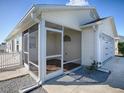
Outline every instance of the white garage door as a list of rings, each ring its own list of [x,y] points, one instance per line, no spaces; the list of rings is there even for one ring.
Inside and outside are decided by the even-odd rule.
[[[101,46],[102,50],[102,62],[103,62],[113,56],[114,56],[114,39],[111,37],[104,34],[102,34],[101,44],[102,43],[101,45],[103,46]]]

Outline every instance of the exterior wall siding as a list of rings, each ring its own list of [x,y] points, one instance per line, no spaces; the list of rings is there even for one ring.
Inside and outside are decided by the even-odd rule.
[[[101,46],[100,49],[101,57],[100,60],[101,58],[100,62],[104,62],[105,61],[111,57],[115,56],[114,55],[115,48],[114,45],[115,47],[114,40],[114,35],[111,22],[110,20],[106,20],[104,21],[100,24],[98,25],[99,37],[98,39],[101,41],[99,42]]]
[[[92,27],[90,27],[85,29],[84,29],[82,33],[82,65],[91,65],[91,62],[92,64],[95,59],[96,61],[96,48],[95,50],[96,46],[95,35],[95,33]]]

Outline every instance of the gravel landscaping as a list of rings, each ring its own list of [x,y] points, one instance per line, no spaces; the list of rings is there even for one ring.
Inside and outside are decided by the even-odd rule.
[[[17,78],[15,78],[10,80],[2,81],[0,83],[0,93],[19,93],[19,89],[21,89],[32,85],[36,84],[35,80],[29,75],[27,75]],[[39,91],[43,90],[39,88],[39,89],[33,92],[33,91],[30,93],[42,93]]]

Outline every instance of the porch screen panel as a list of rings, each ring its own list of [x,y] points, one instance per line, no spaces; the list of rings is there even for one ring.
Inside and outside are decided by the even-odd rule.
[[[23,56],[22,54],[23,58],[23,62],[27,64],[28,64],[28,30],[27,30],[23,32],[22,39],[22,46],[23,50],[22,48],[23,52]]]
[[[35,25],[30,28],[29,29],[29,61],[34,63],[34,64],[38,65],[38,24]]]
[[[28,52],[28,37],[26,36],[24,36],[24,52]]]
[[[62,65],[61,67],[62,58],[61,56],[62,56],[61,50],[61,46],[62,42],[61,44],[62,39],[61,41],[62,37],[62,33],[51,31],[47,30],[47,36],[46,34],[47,40],[46,47],[47,45],[46,49],[46,53],[47,57],[46,62],[46,74],[54,73],[55,72],[61,70]]]

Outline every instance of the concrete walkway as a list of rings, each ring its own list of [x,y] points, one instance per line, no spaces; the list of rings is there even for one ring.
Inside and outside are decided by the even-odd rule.
[[[111,72],[111,74],[107,80],[104,84],[107,84],[114,88],[117,88],[124,89],[124,57],[116,57],[114,58],[105,64],[103,67],[109,69]]]
[[[4,72],[1,72],[0,75],[0,81],[3,81],[11,79],[18,77],[23,76],[28,74],[28,71],[24,68],[19,68],[21,69],[16,69]]]
[[[114,57],[116,58],[113,58],[106,63],[103,67],[107,69],[111,70],[111,74],[110,75],[106,81],[107,82],[96,84],[82,84],[79,82],[81,84],[75,84],[73,83],[74,84],[70,83],[72,84],[67,83],[69,84],[65,83],[59,84],[54,83],[50,84],[48,83],[44,85],[43,86],[43,87],[46,91],[46,93],[124,93],[124,58],[118,57]]]

